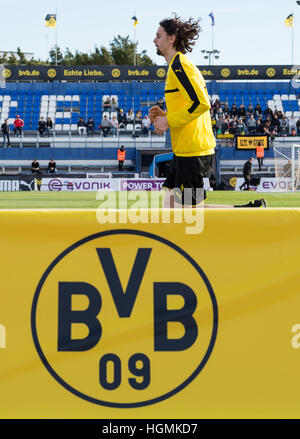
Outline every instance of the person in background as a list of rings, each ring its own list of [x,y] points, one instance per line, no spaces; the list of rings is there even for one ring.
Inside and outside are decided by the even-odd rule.
[[[78,130],[79,135],[85,135],[86,131],[86,123],[82,117],[81,116],[77,124]]]
[[[95,129],[95,123],[91,116],[88,120],[87,125],[87,136],[91,135],[93,138],[93,136]]]
[[[116,116],[113,116],[111,122],[111,124],[113,132],[113,137],[116,137],[118,135],[119,125],[118,121]]]
[[[49,138],[50,136],[50,132],[53,128],[53,123],[51,118],[49,117],[47,117],[46,126],[46,133],[48,136]]]
[[[41,172],[40,170],[39,163],[36,159],[34,159],[31,164],[31,171],[32,173],[36,173],[37,174]]]
[[[47,168],[48,173],[56,173],[56,162],[52,159],[51,158],[48,164],[48,170]]]
[[[102,121],[102,124],[100,125],[100,129],[102,129],[104,137],[107,137],[107,135],[109,132],[112,126],[111,122],[108,118],[107,115],[104,115],[104,117]]]
[[[300,136],[300,118],[299,118],[296,124],[297,130],[297,135]]]
[[[256,155],[258,162],[259,167],[259,171],[261,171],[261,168],[263,164],[264,152],[264,147],[258,141],[258,144],[256,148]]]
[[[148,135],[151,124],[151,123],[150,119],[148,115],[145,115],[142,121],[142,132],[144,135]]]
[[[124,145],[123,145],[119,148],[118,153],[118,167],[119,171],[121,171],[125,160],[126,155],[126,151],[124,147]]]
[[[253,158],[251,157],[245,162],[243,170],[244,182],[240,187],[240,190],[243,190],[245,185],[246,187],[246,189],[244,189],[245,190],[249,190],[250,188],[250,183],[252,170],[252,166]]]
[[[19,115],[17,115],[15,121],[13,123],[14,129],[14,133],[16,137],[18,131],[19,135],[19,136],[23,136],[22,135],[24,124],[23,120],[21,119]]]
[[[6,147],[6,140],[7,142],[7,147],[9,147],[11,146],[10,141],[10,128],[8,123],[8,119],[5,119],[4,123],[2,124],[1,129],[3,136],[3,147]]]
[[[46,131],[47,127],[46,122],[43,116],[42,116],[39,122],[38,126],[38,130],[41,137],[43,137],[43,136]]]

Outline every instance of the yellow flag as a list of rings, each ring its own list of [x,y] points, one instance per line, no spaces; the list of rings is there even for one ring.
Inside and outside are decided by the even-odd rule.
[[[289,27],[293,27],[294,21],[294,19],[293,14],[290,14],[285,20],[285,25]]]
[[[136,25],[138,22],[137,18],[138,17],[134,16],[132,18],[134,21],[134,27],[136,27]]]
[[[47,28],[48,27],[51,27],[56,28],[56,14],[48,14],[45,19],[46,23]]]

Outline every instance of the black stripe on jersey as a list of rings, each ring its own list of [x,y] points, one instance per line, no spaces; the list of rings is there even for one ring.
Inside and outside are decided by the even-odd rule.
[[[172,64],[172,69],[180,82],[188,94],[190,98],[193,102],[192,106],[188,109],[189,113],[193,113],[199,105],[200,103],[199,99],[188,77],[185,72],[181,63],[179,53],[175,58]]]
[[[177,88],[175,89],[173,89],[165,90],[165,93],[170,93],[179,91],[179,89]]]

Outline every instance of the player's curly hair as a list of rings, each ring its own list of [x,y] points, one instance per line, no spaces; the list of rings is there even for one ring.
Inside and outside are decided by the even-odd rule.
[[[176,37],[174,44],[175,49],[180,52],[184,53],[192,51],[196,41],[199,37],[199,34],[202,30],[199,24],[200,19],[195,20],[190,17],[187,21],[183,21],[183,20],[175,14],[173,18],[168,18],[163,20],[159,23],[164,29],[168,35],[175,35]]]

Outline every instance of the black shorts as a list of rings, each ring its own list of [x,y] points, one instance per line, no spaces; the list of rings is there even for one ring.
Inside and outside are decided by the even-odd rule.
[[[203,188],[204,185],[203,178],[209,177],[210,167],[211,167],[213,155],[204,156],[182,157],[174,155],[168,174],[163,186],[169,189],[176,189],[175,200],[178,203],[196,205],[198,204],[206,198],[206,192]],[[192,196],[187,196],[184,200],[184,189],[192,189]],[[203,189],[197,193],[196,189]]]

